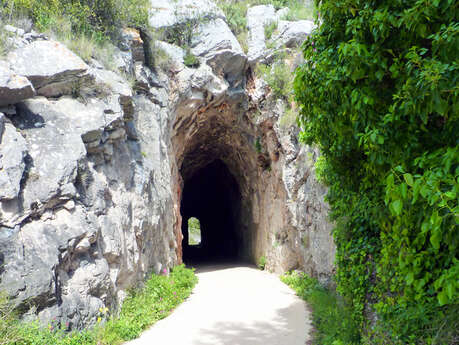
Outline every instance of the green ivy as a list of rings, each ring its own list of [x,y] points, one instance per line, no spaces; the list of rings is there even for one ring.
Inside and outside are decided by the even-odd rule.
[[[372,343],[384,338],[384,344],[447,344],[449,331],[458,326],[457,319],[446,326],[435,321],[450,313],[458,305],[459,179],[459,106],[458,102],[459,12],[457,2],[452,0],[324,0],[316,3],[322,24],[307,40],[303,47],[306,62],[296,72],[295,93],[302,110],[299,119],[302,129],[300,137],[304,143],[318,145],[324,157],[320,166],[320,179],[330,186],[327,198],[331,206],[331,215],[337,224],[334,233],[337,250],[337,289],[353,309],[353,318],[359,322]],[[369,324],[365,321],[372,310],[378,313],[378,325]]]

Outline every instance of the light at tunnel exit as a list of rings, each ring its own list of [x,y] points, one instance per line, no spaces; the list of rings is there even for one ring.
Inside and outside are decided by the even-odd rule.
[[[185,263],[201,261],[226,260],[238,259],[240,253],[241,241],[241,197],[238,183],[223,161],[216,159],[197,171],[185,181],[181,204],[183,244],[183,259]],[[193,218],[198,220],[200,232],[199,245],[198,238],[195,234],[193,226],[190,227],[190,222]]]
[[[199,219],[195,218],[196,217],[192,217],[188,219],[188,245],[193,246],[199,246],[201,243],[201,228]]]

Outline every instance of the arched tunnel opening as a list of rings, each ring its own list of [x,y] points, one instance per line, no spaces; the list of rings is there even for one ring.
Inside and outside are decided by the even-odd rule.
[[[222,160],[216,159],[198,170],[184,181],[184,186],[181,205],[183,244],[183,261],[187,264],[227,261],[240,261],[242,253],[241,218],[241,195],[239,186],[235,178]],[[189,221],[193,218],[198,218],[200,225],[200,243],[196,244],[189,239]]]

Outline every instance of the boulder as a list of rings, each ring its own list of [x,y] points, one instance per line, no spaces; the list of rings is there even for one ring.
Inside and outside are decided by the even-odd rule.
[[[23,29],[19,28],[9,25],[6,25],[2,28],[7,32],[15,34],[19,36],[23,36],[25,33],[25,31]]]
[[[0,61],[0,106],[6,106],[4,105],[14,104],[22,100],[33,97],[35,94],[35,90],[34,88],[28,79],[13,72],[5,62]]]
[[[72,93],[84,82],[81,78],[89,68],[87,64],[79,57],[60,43],[55,41],[35,41],[30,44],[15,50],[8,54],[7,58],[13,71],[18,74],[27,77],[32,83],[38,94],[48,97],[53,97]]]
[[[207,0],[178,0],[174,1],[166,0],[150,0],[151,6],[149,22],[152,27],[157,29],[160,28],[169,27],[189,21],[204,18],[224,18],[223,12],[216,5],[213,1]]]
[[[245,73],[245,67],[247,59],[239,43],[224,20],[219,18],[200,24],[197,31],[192,40],[192,48],[191,52],[195,55],[204,58],[209,66],[211,66],[215,74],[222,76],[227,79],[230,83],[240,80]]]
[[[25,165],[24,159],[27,153],[26,141],[13,125],[5,120],[4,115],[0,113],[0,201],[5,200],[16,199],[20,191],[20,183],[24,173]]]
[[[278,49],[279,48],[284,46],[288,48],[292,48],[300,46],[311,33],[315,26],[313,22],[309,20],[293,21],[284,21],[280,20],[278,24],[277,32],[272,39]]]
[[[249,8],[247,12],[247,26],[249,31],[248,44],[248,59],[250,64],[253,64],[259,61],[263,56],[266,49],[264,27],[270,23],[277,20],[277,16],[274,7],[271,5],[260,5]]]
[[[285,7],[280,9],[276,12],[276,14],[277,20],[281,20],[287,16],[290,11],[291,10],[287,7]]]

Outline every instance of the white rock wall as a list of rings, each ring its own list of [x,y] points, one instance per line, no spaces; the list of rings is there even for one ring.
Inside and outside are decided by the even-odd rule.
[[[255,262],[262,256],[267,257],[267,269],[278,272],[296,268],[302,269],[326,281],[333,272],[334,248],[324,195],[326,191],[315,179],[313,165],[318,150],[299,145],[296,139],[298,128],[283,128],[279,124],[286,104],[273,98],[265,84],[249,72],[250,61],[225,23],[223,13],[209,1],[174,1],[174,10],[153,0],[152,19],[161,16],[163,28],[203,14],[209,18],[205,24],[196,27],[191,48],[202,64],[197,68],[188,68],[183,63],[183,49],[164,42],[155,42],[155,47],[162,47],[173,54],[174,66],[167,70],[151,69],[144,65],[141,37],[130,29],[125,36],[125,43],[115,55],[119,70],[129,73],[135,78],[134,88],[119,74],[103,69],[97,61],[86,64],[64,46],[35,33],[18,33],[16,48],[0,66],[5,66],[3,75],[13,76],[22,82],[20,87],[0,79],[0,106],[10,105],[0,109],[0,289],[6,290],[27,318],[38,318],[45,323],[55,318],[72,328],[80,328],[95,323],[100,307],[107,306],[115,313],[125,295],[126,289],[140,284],[150,272],[157,272],[181,262],[181,229],[180,202],[184,179],[215,157],[223,160],[239,184],[242,197],[239,223],[242,241],[241,255]],[[288,32],[288,23],[284,25],[290,43],[303,35],[296,26]],[[261,47],[256,59],[266,59],[273,53]],[[269,22],[257,23],[259,16],[249,19],[255,29]],[[255,42],[255,34],[251,42],[266,47],[265,42]]]

